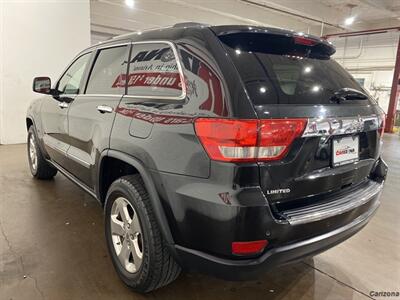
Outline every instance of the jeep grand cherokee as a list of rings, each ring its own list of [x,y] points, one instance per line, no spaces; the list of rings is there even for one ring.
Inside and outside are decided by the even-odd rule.
[[[31,104],[27,116],[29,162],[32,175],[39,179],[51,179],[59,171],[94,197],[104,206],[106,241],[115,269],[122,280],[137,291],[147,292],[168,284],[177,278],[181,270],[195,270],[228,279],[249,279],[275,266],[315,255],[347,239],[366,225],[377,208],[387,169],[380,156],[384,114],[372,97],[330,56],[336,51],[330,43],[317,37],[273,28],[238,26],[206,26],[194,24],[179,24],[168,28],[124,35],[88,48],[80,53],[52,86],[48,77],[34,78],[33,90],[45,95]]]

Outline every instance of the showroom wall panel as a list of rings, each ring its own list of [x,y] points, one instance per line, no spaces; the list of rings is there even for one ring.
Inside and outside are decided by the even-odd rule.
[[[49,76],[54,82],[66,66],[78,52],[90,45],[90,7],[89,0],[73,1],[0,1],[0,140],[0,144],[20,143],[25,142],[26,137],[25,118],[26,110],[31,100],[40,95],[32,92],[32,79],[36,76]]]

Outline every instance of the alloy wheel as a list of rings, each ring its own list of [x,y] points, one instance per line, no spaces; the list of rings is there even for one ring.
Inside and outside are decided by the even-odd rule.
[[[136,273],[140,268],[143,258],[143,249],[144,251],[143,243],[142,230],[140,224],[138,215],[133,207],[125,197],[118,197],[114,202],[112,206],[110,218],[110,231],[112,236],[112,240],[115,252],[122,266],[130,273]]]
[[[29,138],[29,154],[31,166],[34,172],[36,172],[37,171],[38,161],[35,138],[33,134],[31,134]]]

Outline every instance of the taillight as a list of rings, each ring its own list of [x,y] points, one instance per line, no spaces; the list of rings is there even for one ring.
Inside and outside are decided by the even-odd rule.
[[[317,44],[318,42],[316,40],[301,36],[297,36],[293,37],[295,45],[296,44],[308,46],[313,46]]]
[[[295,138],[301,135],[304,130],[307,120],[305,119],[292,119],[244,120],[218,119],[216,118],[199,118],[195,120],[195,131],[210,158],[214,160],[230,162],[248,162],[261,161],[278,160],[284,157],[289,149],[289,147]]]
[[[278,160],[284,157],[289,149],[289,147],[292,143],[294,139],[302,134],[304,130],[307,120],[303,119],[273,119],[269,120],[260,120],[260,129],[258,145],[259,147],[258,155],[258,159],[263,160]]]

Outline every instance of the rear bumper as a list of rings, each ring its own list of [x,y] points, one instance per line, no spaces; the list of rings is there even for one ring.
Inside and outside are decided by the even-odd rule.
[[[355,187],[334,195],[317,205],[294,211],[279,211],[287,214],[282,219],[271,207],[267,198],[259,186],[240,187],[232,184],[238,177],[251,181],[251,175],[257,173],[257,166],[248,166],[237,169],[228,164],[221,164],[213,168],[219,168],[218,176],[201,179],[193,177],[161,173],[154,174],[162,184],[158,188],[168,220],[175,243],[170,245],[172,253],[184,269],[198,271],[229,279],[250,279],[275,266],[288,263],[315,255],[347,239],[365,226],[379,205],[379,199],[388,167],[379,159],[369,179]],[[249,257],[239,257],[232,254],[232,242],[264,240],[268,239],[268,245],[261,255]],[[330,214],[332,208],[336,213]]]
[[[175,246],[180,262],[184,268],[213,275],[217,277],[229,280],[246,280],[254,278],[272,268],[276,266],[294,262],[315,255],[328,249],[338,244],[347,239],[362,229],[368,222],[374,214],[380,203],[379,193],[370,198],[368,204],[368,209],[362,214],[345,225],[317,236],[267,250],[259,257],[252,259],[228,259],[215,256],[199,251],[179,246]]]

